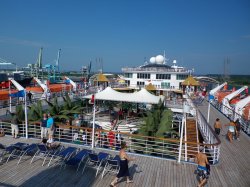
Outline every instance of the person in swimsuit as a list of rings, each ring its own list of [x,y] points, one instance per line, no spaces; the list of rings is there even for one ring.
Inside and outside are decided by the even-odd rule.
[[[232,143],[233,137],[234,133],[235,135],[235,130],[236,126],[234,122],[232,121],[229,122],[231,123],[224,125],[227,126],[228,126],[228,130],[227,135],[230,142]]]
[[[127,183],[131,183],[134,181],[130,180],[129,175],[128,162],[131,161],[135,160],[135,158],[132,158],[128,157],[125,151],[125,150],[127,147],[125,142],[121,142],[121,149],[119,154],[120,158],[120,168],[118,173],[116,177],[111,183],[110,185],[111,187],[115,187],[115,185],[118,181],[118,179],[122,177],[126,177],[127,179]]]
[[[198,165],[197,169],[199,178],[199,183],[198,187],[203,187],[207,181],[208,178],[208,174],[207,165],[209,165],[209,164],[206,154],[203,153],[202,150],[203,152],[203,147],[200,147],[200,151],[196,156],[196,162]]]

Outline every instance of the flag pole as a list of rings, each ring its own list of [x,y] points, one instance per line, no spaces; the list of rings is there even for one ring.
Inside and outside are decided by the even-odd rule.
[[[11,88],[10,90],[11,86],[11,82],[9,80],[9,111],[12,112],[12,108],[11,103],[12,102],[11,95],[10,96],[11,92]]]
[[[95,137],[95,100],[94,95],[92,95],[93,107],[93,120],[92,135],[92,149],[94,149],[94,143],[95,139],[94,141]]]
[[[26,90],[24,90],[24,103],[25,117],[25,123],[26,135],[26,139],[28,139],[28,125],[27,110],[27,103],[26,94]]]

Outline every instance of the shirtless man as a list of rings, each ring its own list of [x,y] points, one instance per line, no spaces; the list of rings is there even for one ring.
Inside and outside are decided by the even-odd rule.
[[[219,136],[222,126],[221,125],[220,120],[221,119],[217,118],[214,124],[215,133]]]
[[[208,173],[206,165],[210,165],[209,164],[206,154],[203,153],[202,150],[203,152],[203,147],[200,147],[200,151],[196,156],[196,162],[198,165],[198,169],[197,167],[199,178],[199,183],[198,187],[203,187],[207,181],[208,177]]]

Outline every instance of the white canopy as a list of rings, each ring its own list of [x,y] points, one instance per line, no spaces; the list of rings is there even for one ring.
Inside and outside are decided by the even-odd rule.
[[[160,96],[156,96],[150,93],[145,89],[141,89],[139,92],[129,93],[122,93],[114,90],[110,87],[107,87],[106,89],[102,91],[95,94],[95,99],[98,100],[106,100],[115,101],[128,102],[139,103],[143,103],[158,104],[160,100],[160,99],[164,99]],[[88,96],[84,96],[83,98],[91,99],[92,95],[86,95]]]

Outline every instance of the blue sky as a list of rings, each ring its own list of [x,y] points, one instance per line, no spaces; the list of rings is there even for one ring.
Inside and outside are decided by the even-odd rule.
[[[95,62],[97,58],[103,58],[104,72],[121,72],[121,67],[130,66],[137,66],[143,64],[144,60],[162,53],[165,49],[169,65],[175,58],[179,65],[195,69],[195,74],[223,73],[223,64],[225,57],[230,59],[229,74],[250,74],[250,0],[244,0],[151,0],[78,0],[45,0],[41,1],[35,0],[0,0],[0,58],[16,63],[20,66],[24,66],[29,63],[35,63],[38,57],[39,48],[44,47],[43,64],[53,64],[56,58],[58,49],[62,48],[61,59],[61,70],[79,70],[81,66],[86,65],[92,60],[94,69],[98,68]]]

